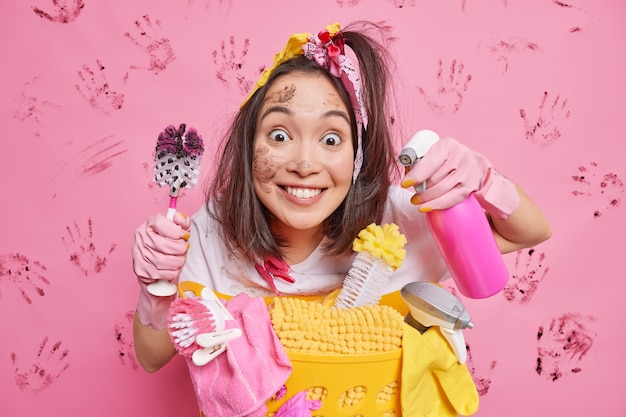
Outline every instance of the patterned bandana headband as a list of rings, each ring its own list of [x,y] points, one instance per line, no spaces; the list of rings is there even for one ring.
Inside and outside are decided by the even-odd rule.
[[[303,55],[308,59],[313,61],[330,72],[334,76],[339,78],[349,95],[351,104],[354,110],[357,127],[357,150],[355,158],[353,176],[353,183],[355,182],[361,169],[363,161],[362,138],[362,130],[367,129],[367,115],[363,102],[361,92],[361,77],[357,68],[344,51],[344,41],[338,22],[327,26],[318,34],[303,33],[291,35],[284,49],[275,55],[272,66],[264,71],[256,85],[243,102],[242,107],[258,89],[265,85],[271,73],[282,63],[299,55]]]

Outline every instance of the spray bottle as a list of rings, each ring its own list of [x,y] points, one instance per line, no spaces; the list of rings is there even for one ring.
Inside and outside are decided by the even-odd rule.
[[[464,201],[452,207],[441,210],[436,210],[426,213],[428,226],[451,274],[460,292],[467,297],[476,299],[489,297],[501,291],[508,281],[509,274],[488,221],[482,208],[474,196],[470,194]],[[432,145],[440,139],[436,132],[428,130],[421,130],[414,134],[405,146],[399,156],[400,163],[405,166],[408,172],[414,164],[424,157]],[[423,192],[427,186],[425,182],[415,186],[416,193]]]
[[[448,342],[456,356],[459,363],[464,364],[467,358],[467,351],[462,330],[466,328],[472,329],[474,325],[469,314],[461,302],[453,295],[445,289],[437,284],[425,282],[412,282],[402,287],[400,293],[409,308],[409,312],[405,318],[405,322],[423,334],[429,327],[439,326],[441,332]]]

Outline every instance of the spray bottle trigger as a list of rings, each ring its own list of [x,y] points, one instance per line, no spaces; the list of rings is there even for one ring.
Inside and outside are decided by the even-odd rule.
[[[440,326],[439,328],[442,334],[446,339],[454,352],[457,359],[460,364],[465,364],[467,357],[467,349],[465,343],[464,337],[462,333],[461,329],[454,330],[444,327]]]

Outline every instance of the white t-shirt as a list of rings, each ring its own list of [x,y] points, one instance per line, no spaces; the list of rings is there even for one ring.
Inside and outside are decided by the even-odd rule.
[[[243,292],[253,296],[274,296],[273,291],[255,269],[254,265],[229,253],[225,247],[217,224],[209,215],[204,205],[192,218],[192,226],[189,241],[190,245],[185,265],[180,276],[180,281],[194,281],[225,295],[234,295]],[[390,189],[382,224],[395,223],[407,239],[405,259],[400,267],[392,274],[384,293],[390,293],[398,290],[407,283],[414,281],[437,282],[449,277],[449,273],[428,228],[425,215],[410,203],[411,192],[393,185]],[[277,278],[274,282],[281,295],[325,295],[341,286],[355,256],[351,254],[338,256],[324,253],[321,247],[323,243],[305,260],[291,266],[290,276],[295,279],[295,283],[289,283]]]

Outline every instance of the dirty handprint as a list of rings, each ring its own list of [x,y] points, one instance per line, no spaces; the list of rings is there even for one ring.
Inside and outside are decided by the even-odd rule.
[[[220,53],[216,50],[212,51],[213,62],[217,68],[216,75],[218,79],[225,85],[229,87],[234,84],[242,95],[246,95],[252,88],[253,82],[247,79],[243,73],[245,60],[249,50],[250,42],[248,38],[244,39],[243,45],[238,53],[235,43],[235,38],[231,35],[228,40],[228,44],[225,40],[221,41]]]
[[[520,109],[519,112],[524,124],[525,138],[532,143],[544,147],[558,140],[562,137],[562,123],[569,119],[570,115],[570,111],[567,107],[567,99],[563,99],[558,95],[552,100],[547,99],[549,95],[546,90],[542,96],[538,111],[536,118],[531,120],[524,108]]]
[[[97,68],[97,72],[85,64],[77,73],[83,85],[77,84],[75,86],[78,91],[88,102],[91,107],[108,115],[112,111],[119,110],[123,107],[124,101],[124,94],[116,92],[111,89],[105,73],[105,68],[100,60],[96,60]]]
[[[32,297],[35,296],[41,297],[45,296],[45,287],[51,283],[45,276],[46,267],[38,261],[30,259],[21,253],[0,254],[0,284],[5,278],[16,286],[22,297],[27,304],[32,304]],[[0,287],[0,300],[2,297],[1,285]]]
[[[123,35],[136,45],[143,49],[148,56],[149,60],[148,67],[132,66],[131,69],[146,69],[156,75],[167,68],[176,58],[170,39],[164,37],[161,33],[162,28],[160,20],[153,20],[146,14],[139,20],[135,20],[136,31],[135,36],[128,31]]]
[[[55,342],[52,346],[48,346],[49,337],[45,336],[40,345],[36,356],[31,365],[24,370],[19,366],[16,352],[11,352],[11,358],[14,368],[16,386],[22,391],[29,391],[37,393],[47,388],[53,383],[69,368],[70,364],[67,359],[70,350],[61,348],[61,341]]]
[[[70,253],[69,259],[71,263],[78,267],[85,276],[88,276],[90,272],[100,273],[105,268],[107,261],[106,255],[110,255],[115,249],[116,245],[112,243],[105,256],[98,252],[95,246],[93,232],[93,224],[90,217],[87,222],[88,229],[85,236],[75,220],[72,226],[66,226],[66,235],[62,237],[62,241],[66,248]]]
[[[436,114],[443,116],[456,114],[460,109],[464,100],[464,96],[472,79],[472,74],[464,75],[464,63],[458,63],[456,59],[453,59],[449,67],[449,74],[444,74],[444,65],[441,59],[438,61],[437,82],[437,86],[435,94],[429,94],[421,87],[417,87],[418,92],[423,96],[428,107]]]
[[[517,251],[515,262],[515,270],[510,280],[504,288],[503,293],[507,301],[516,301],[521,304],[526,304],[532,299],[539,287],[539,285],[544,279],[548,273],[550,268],[544,265],[545,257],[545,252],[537,253],[534,248],[529,250],[521,250]],[[522,264],[522,257],[526,259]]]

